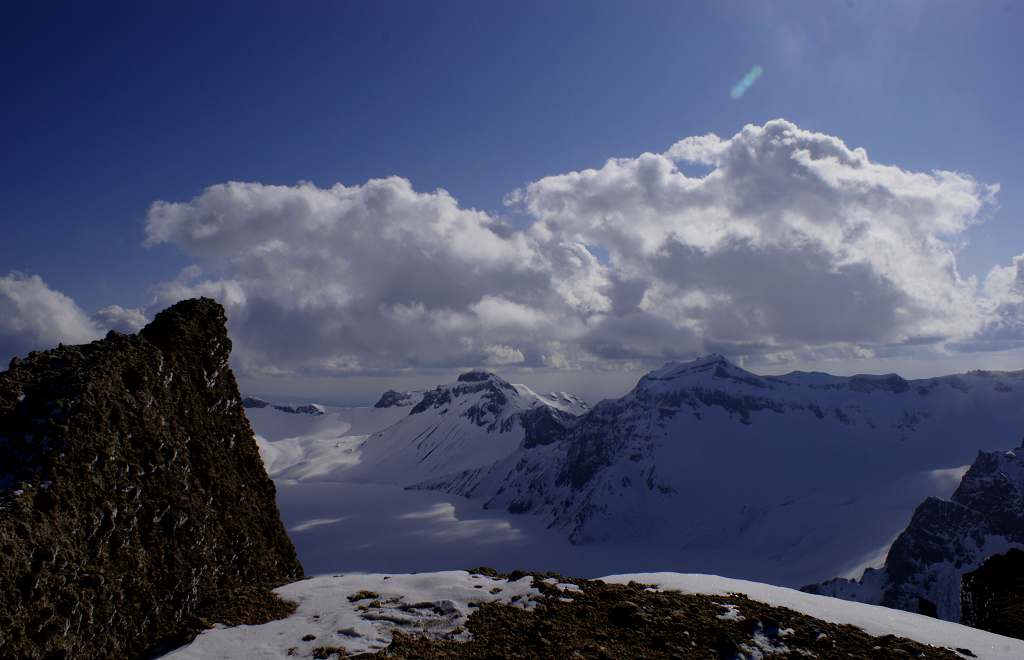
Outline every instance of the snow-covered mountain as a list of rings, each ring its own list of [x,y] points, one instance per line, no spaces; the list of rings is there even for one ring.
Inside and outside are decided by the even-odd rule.
[[[569,395],[540,396],[524,385],[513,385],[490,372],[472,371],[460,375],[455,383],[442,385],[425,392],[404,418],[366,438],[359,447],[359,460],[347,474],[349,480],[409,485],[425,480],[493,464],[522,448],[545,443],[563,435],[575,422],[577,412],[585,409],[587,404]]]
[[[386,408],[412,406],[419,402],[423,395],[423,391],[405,391],[387,390],[374,405],[374,408]]]
[[[1024,372],[984,372],[909,381],[895,375],[838,377],[820,373],[796,372],[776,377],[757,376],[716,355],[685,363],[673,363],[646,375],[630,393],[620,399],[602,401],[557,437],[547,434],[543,443],[526,443],[489,467],[468,469],[456,475],[426,480],[417,486],[481,499],[484,507],[537,515],[578,543],[640,543],[678,549],[681,565],[795,586],[839,575],[859,575],[865,567],[879,563],[919,502],[930,496],[948,497],[978,450],[1004,446],[1024,426]],[[404,464],[413,464],[431,450],[426,447]],[[438,462],[436,473],[455,462]]]
[[[305,414],[317,416],[324,414],[325,410],[323,406],[316,404],[288,405],[286,404],[273,404],[265,400],[254,397],[245,397],[242,401],[244,409],[258,409],[271,408],[278,411],[293,414]]]
[[[573,394],[565,392],[552,392],[545,394],[536,393],[525,385],[519,384],[514,385],[521,395],[530,396],[534,396],[547,405],[562,411],[575,415],[581,415],[589,410],[589,406],[584,400]]]
[[[303,481],[348,481],[406,486],[428,479],[494,463],[519,449],[552,441],[573,424],[576,416],[588,408],[586,403],[570,393],[537,394],[525,385],[511,384],[490,372],[474,371],[461,374],[456,381],[424,392],[401,392],[388,389],[372,407],[323,408],[320,416],[281,414],[293,412],[275,405],[248,406],[247,413],[257,433],[257,440],[269,474],[276,479]]]
[[[979,568],[989,557],[1012,548],[1024,548],[1024,446],[1011,451],[980,452],[949,500],[929,498],[918,506],[909,524],[892,545],[884,566],[878,569],[867,569],[859,580],[837,579],[804,588],[811,592],[917,612],[928,613],[950,621],[959,621],[961,617],[961,576]]]

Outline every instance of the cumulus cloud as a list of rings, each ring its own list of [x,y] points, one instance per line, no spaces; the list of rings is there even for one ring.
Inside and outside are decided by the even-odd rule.
[[[504,345],[484,346],[484,351],[487,357],[484,363],[495,366],[514,365],[524,362],[525,358],[521,351],[513,347]]]
[[[5,358],[25,354],[30,351],[51,348],[60,343],[72,344],[89,342],[102,336],[103,330],[69,297],[52,289],[38,276],[13,272],[0,278],[0,357]]]
[[[969,227],[980,221],[999,189],[952,171],[915,172],[871,161],[866,151],[778,119],[761,126],[748,126],[728,140],[710,134],[681,140],[662,153],[612,159],[599,168],[545,177],[507,195],[505,203],[522,209],[531,222],[519,229],[492,215],[462,206],[446,191],[420,192],[397,176],[352,186],[281,186],[234,182],[211,186],[189,202],[155,202],[147,215],[146,244],[174,243],[197,263],[154,290],[158,307],[190,295],[212,295],[227,305],[240,366],[255,373],[339,373],[437,366],[510,365],[567,368],[649,363],[712,350],[775,361],[790,355],[877,355],[912,347],[946,348],[979,340],[1005,342],[1024,333],[1021,264],[995,269],[982,284],[957,272],[955,252]],[[679,166],[689,161],[711,169],[705,176],[687,176]]]
[[[271,365],[286,370],[333,372],[492,363],[497,359],[531,364],[581,334],[590,315],[608,307],[606,269],[581,245],[554,239],[541,241],[482,212],[463,208],[446,191],[416,192],[405,178],[391,177],[348,187],[340,184],[324,190],[308,183],[288,187],[236,182],[212,186],[190,202],[153,204],[147,217],[147,244],[172,242],[199,261],[197,265],[156,289],[159,306],[185,296],[203,293],[225,300],[239,349],[239,362],[255,370]],[[495,353],[495,347],[516,348]]]
[[[957,347],[962,350],[984,351],[1014,349],[1024,346],[1024,254],[1015,257],[1010,265],[993,267],[985,279],[983,289],[983,303],[989,308],[982,330],[968,340],[960,343]]]
[[[140,308],[125,308],[118,305],[110,305],[97,311],[93,316],[94,322],[102,327],[122,333],[135,333],[142,329],[148,322],[146,315]]]
[[[864,149],[851,149],[836,137],[806,131],[785,120],[775,120],[763,126],[748,126],[729,140],[710,135],[681,140],[664,153],[610,160],[601,168],[548,177],[530,184],[514,196],[536,220],[535,233],[607,248],[612,271],[646,287],[636,310],[664,321],[684,334],[742,353],[840,345],[888,345],[967,337],[979,331],[986,320],[974,280],[961,277],[956,269],[955,240],[976,221],[999,189],[954,172],[911,172],[870,161]],[[712,166],[705,177],[687,177],[677,166],[681,160]]]

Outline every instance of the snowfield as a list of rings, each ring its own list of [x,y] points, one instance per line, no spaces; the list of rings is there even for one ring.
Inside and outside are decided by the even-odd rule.
[[[471,602],[497,601],[529,608],[538,594],[529,575],[514,582],[460,571],[403,575],[361,574],[316,577],[287,585],[276,590],[283,598],[299,603],[297,611],[288,618],[257,626],[220,627],[203,632],[190,644],[162,657],[170,660],[310,658],[317,647],[342,646],[349,654],[382,649],[390,643],[393,629],[442,636],[461,628],[472,611]],[[852,624],[876,636],[890,634],[937,646],[968,649],[982,660],[1018,660],[1024,657],[1024,641],[1006,637],[910,613],[799,592],[790,589],[708,575],[669,573],[634,573],[601,578],[606,582],[625,583],[632,581],[658,585],[661,589],[716,595],[740,592],[755,600],[787,608],[831,622]],[[572,588],[564,588],[565,596],[572,598]],[[349,597],[365,596],[353,602]]]
[[[360,462],[360,445],[373,433],[391,425],[408,415],[410,406],[385,408],[361,407],[341,408],[323,406],[323,415],[289,414],[269,407],[260,409],[247,409],[246,414],[256,434],[256,440],[268,474],[277,481],[295,480],[305,481],[339,480],[349,470]]]

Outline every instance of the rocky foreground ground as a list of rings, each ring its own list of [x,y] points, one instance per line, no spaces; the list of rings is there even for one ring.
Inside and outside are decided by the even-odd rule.
[[[719,596],[663,591],[642,583],[612,584],[597,581],[538,575],[532,581],[540,593],[531,610],[500,602],[479,604],[464,625],[473,638],[466,642],[398,632],[388,649],[355,657],[421,658],[425,659],[476,658],[666,658],[696,659],[777,656],[784,658],[853,658],[871,660],[886,658],[929,658],[953,660],[976,656],[970,649],[939,648],[893,636],[875,637],[853,626],[829,623],[795,611],[754,601],[741,594]],[[365,606],[372,611],[373,600]]]
[[[191,644],[171,652],[162,660],[313,658],[422,658],[427,660],[485,658],[681,658],[685,659],[848,658],[868,659],[913,658],[1016,660],[1024,656],[1022,641],[915,614],[715,576],[661,573],[612,576],[596,580],[583,580],[547,573],[501,573],[485,568],[467,571],[409,574],[351,574],[315,577],[283,586],[275,592],[298,605],[295,614],[259,626],[219,627],[204,632]]]

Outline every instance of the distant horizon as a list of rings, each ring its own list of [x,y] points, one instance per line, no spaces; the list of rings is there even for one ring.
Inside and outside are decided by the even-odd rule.
[[[643,371],[589,373],[585,381],[590,387],[571,389],[559,387],[559,383],[571,383],[575,374],[552,370],[545,372],[500,369],[496,367],[468,367],[454,370],[438,370],[436,374],[421,374],[411,381],[407,378],[387,376],[334,378],[330,386],[317,385],[309,392],[323,392],[324,396],[300,396],[286,390],[276,393],[273,389],[259,390],[263,385],[259,381],[243,377],[238,378],[243,396],[253,396],[270,402],[287,404],[312,403],[338,407],[371,406],[389,389],[401,391],[420,391],[455,382],[459,374],[477,370],[488,371],[513,384],[524,384],[540,394],[564,391],[578,396],[591,406],[602,400],[619,398],[631,391],[642,377],[657,367]],[[920,371],[902,372],[833,370],[812,368],[770,369],[742,368],[759,376],[782,376],[792,373],[821,373],[840,377],[897,375],[909,381],[915,381],[941,377],[961,375],[976,371],[996,373],[1012,373],[1024,371],[1024,358],[1013,356],[1018,359],[1016,367],[1003,368],[965,367],[951,371],[942,369],[941,365],[947,363],[931,361],[919,364]],[[328,392],[347,389],[362,393],[340,398]],[[426,384],[413,387],[396,387],[388,384],[393,382]],[[998,356],[986,354],[986,361],[998,362]],[[586,396],[582,392],[605,392],[594,396]],[[675,360],[664,363],[683,362],[687,360]],[[607,383],[594,382],[607,379]],[[962,358],[967,363],[969,356]]]

